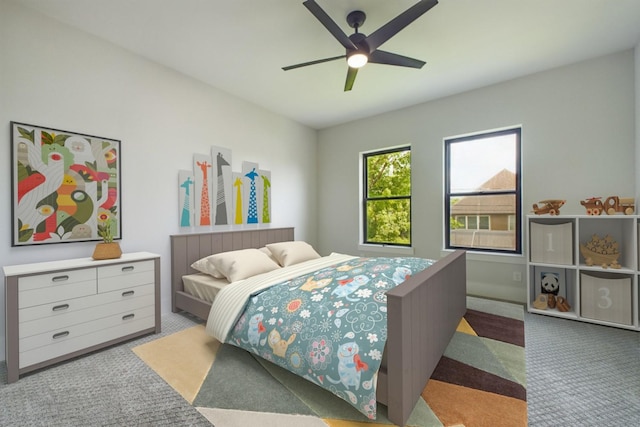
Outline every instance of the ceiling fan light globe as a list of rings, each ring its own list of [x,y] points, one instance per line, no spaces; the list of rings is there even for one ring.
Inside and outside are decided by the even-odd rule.
[[[347,58],[347,62],[350,68],[360,68],[364,66],[368,61],[368,57],[367,55],[363,53],[358,52],[351,55]]]

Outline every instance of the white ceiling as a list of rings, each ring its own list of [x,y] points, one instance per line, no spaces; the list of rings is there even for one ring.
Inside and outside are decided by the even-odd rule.
[[[640,40],[640,0],[444,0],[383,45],[381,49],[427,61],[421,70],[372,63],[360,69],[352,92],[343,92],[347,67],[343,59],[284,72],[283,66],[344,54],[344,49],[298,0],[15,0],[63,22],[93,34],[138,54],[230,93],[317,129],[389,111],[559,66],[634,47]],[[347,34],[353,33],[344,20],[350,11],[363,10],[368,17],[360,32],[369,34],[414,4],[417,0],[316,0]]]

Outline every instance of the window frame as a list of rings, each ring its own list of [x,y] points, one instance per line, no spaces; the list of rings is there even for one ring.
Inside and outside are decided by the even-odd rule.
[[[444,249],[449,250],[462,249],[472,252],[477,252],[493,254],[507,254],[522,255],[522,236],[523,232],[522,209],[522,157],[521,153],[522,139],[522,126],[517,126],[496,130],[479,132],[462,136],[444,138],[444,226]],[[511,134],[515,135],[515,176],[515,190],[497,190],[493,191],[487,190],[477,191],[451,192],[451,145],[460,142],[465,142],[501,136]],[[505,195],[515,195],[515,213],[509,215],[508,222],[509,227],[507,231],[511,231],[511,217],[515,216],[515,246],[514,250],[508,249],[464,246],[451,244],[451,226],[450,222],[451,212],[451,200],[459,197]],[[469,226],[467,219],[465,229]],[[479,221],[480,214],[477,214]]]
[[[367,159],[370,157],[399,152],[407,151],[412,154],[411,145],[401,145],[372,151],[362,152],[360,156],[362,175],[361,181],[362,195],[361,207],[362,213],[360,217],[362,222],[361,227],[362,234],[360,245],[370,246],[401,248],[412,248],[413,240],[412,205],[412,199],[413,187],[412,176],[410,176],[410,182],[411,188],[408,196],[375,197],[368,197],[368,163]],[[376,242],[368,240],[367,227],[368,223],[367,210],[367,205],[369,201],[378,201],[382,200],[409,200],[409,225],[410,229],[409,236],[409,244],[390,242]]]

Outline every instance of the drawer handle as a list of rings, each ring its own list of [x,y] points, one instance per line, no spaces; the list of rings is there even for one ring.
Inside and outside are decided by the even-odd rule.
[[[62,331],[64,332],[60,332],[53,335],[53,339],[57,339],[65,337],[69,335],[70,334],[69,331]]]
[[[54,306],[52,309],[52,311],[60,311],[65,310],[69,308],[69,304],[61,304],[63,305]]]
[[[122,320],[126,320],[133,319],[135,316],[135,314],[131,313],[133,314],[128,314],[123,316],[122,319]]]
[[[56,276],[52,278],[52,282],[57,282],[64,281],[69,279],[69,276],[67,275],[63,275],[61,276]]]
[[[133,271],[135,267],[133,266],[124,266],[126,267],[122,267],[121,271],[125,272],[129,271]]]
[[[125,297],[134,295],[135,291],[131,290],[130,291],[126,291],[122,293],[122,296]]]

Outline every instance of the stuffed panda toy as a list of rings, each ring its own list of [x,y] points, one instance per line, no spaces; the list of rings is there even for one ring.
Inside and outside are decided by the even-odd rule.
[[[559,280],[557,274],[553,273],[542,273],[541,284],[541,292],[547,294],[552,294],[557,296],[559,292]]]

